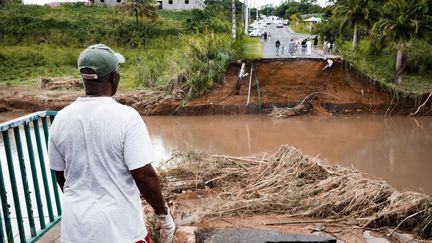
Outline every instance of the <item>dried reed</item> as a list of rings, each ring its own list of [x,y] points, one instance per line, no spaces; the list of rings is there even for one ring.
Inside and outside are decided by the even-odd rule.
[[[205,212],[207,216],[223,216],[265,214],[271,213],[284,214],[293,214],[330,219],[339,219],[368,228],[375,228],[389,226],[404,228],[424,238],[430,238],[432,234],[432,197],[423,194],[411,192],[400,192],[396,190],[386,182],[372,178],[365,174],[354,169],[331,165],[323,164],[319,159],[304,155],[298,150],[292,147],[284,145],[274,154],[261,158],[241,158],[193,153],[178,154],[174,160],[176,165],[162,172],[163,184],[166,193],[172,198],[184,190],[196,190],[208,187],[217,188],[221,191],[218,197],[222,203],[215,204],[213,211]]]

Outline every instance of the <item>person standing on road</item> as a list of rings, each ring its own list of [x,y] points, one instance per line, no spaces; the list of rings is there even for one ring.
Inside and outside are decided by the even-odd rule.
[[[307,46],[306,44],[307,40],[305,38],[301,43],[301,47],[302,55],[305,55]]]
[[[282,41],[281,48],[281,56],[284,56],[286,51],[285,49],[286,49],[285,45]]]
[[[278,39],[275,43],[276,51],[276,55],[279,56],[279,52],[280,44],[281,44],[279,40]]]
[[[324,54],[327,54],[328,52],[328,48],[329,44],[327,40],[324,40],[323,47]]]
[[[289,50],[289,54],[292,56],[294,56],[295,50],[295,44],[293,39],[291,39],[289,43],[289,47],[288,45]]]
[[[309,38],[307,38],[306,46],[307,50],[307,55],[310,56],[311,56],[312,48],[312,44]]]
[[[314,48],[317,48],[318,44],[318,36],[317,34],[314,38],[314,44],[313,42]]]
[[[330,38],[328,51],[329,51],[331,54],[334,48],[334,39],[332,35]]]
[[[93,45],[82,51],[78,59],[78,66],[84,85],[85,96],[79,98],[71,104],[59,111],[51,127],[48,148],[50,168],[55,172],[57,181],[63,192],[62,202],[63,208],[61,227],[61,241],[65,243],[123,243],[150,242],[149,233],[146,229],[140,195],[149,203],[156,215],[156,228],[160,228],[160,241],[166,243],[173,241],[175,224],[163,198],[158,177],[151,164],[154,160],[152,146],[146,126],[138,112],[132,108],[118,103],[110,97],[116,93],[120,78],[119,65],[125,61],[123,55],[113,52],[106,44]]]

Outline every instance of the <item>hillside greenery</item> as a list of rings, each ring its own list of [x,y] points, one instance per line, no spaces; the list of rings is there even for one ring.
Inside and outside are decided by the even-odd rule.
[[[204,10],[180,11],[159,11],[157,20],[146,18],[141,19],[138,26],[134,17],[116,9],[97,6],[87,6],[83,4],[65,4],[59,7],[13,4],[0,7],[0,71],[2,75],[0,83],[35,87],[41,77],[71,76],[77,78],[79,74],[76,68],[76,61],[80,52],[88,46],[95,43],[105,43],[125,56],[127,62],[121,66],[121,89],[150,88],[169,92],[175,85],[187,92],[189,98],[201,95],[210,87],[223,79],[223,75],[230,62],[238,58],[259,57],[259,42],[252,40],[241,35],[236,42],[232,42],[230,35],[230,12],[220,3],[211,4]]]

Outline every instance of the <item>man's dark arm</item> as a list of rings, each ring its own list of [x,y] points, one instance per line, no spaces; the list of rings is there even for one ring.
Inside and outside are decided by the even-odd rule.
[[[57,182],[63,192],[63,190],[65,182],[64,171],[54,171],[55,173]]]
[[[167,214],[168,212],[162,194],[159,179],[156,173],[151,164],[145,166],[131,171],[132,176],[141,194],[154,210],[156,215]]]

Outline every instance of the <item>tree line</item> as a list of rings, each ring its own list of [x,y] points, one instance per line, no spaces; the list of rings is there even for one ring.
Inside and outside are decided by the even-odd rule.
[[[395,69],[394,82],[399,85],[402,80],[402,74],[406,66],[405,60],[406,60],[405,52],[410,42],[422,41],[432,45],[432,1],[428,0],[339,0],[331,9],[331,14],[328,25],[333,26],[339,26],[339,36],[347,31],[352,31],[352,49],[356,50],[359,42],[362,37],[369,37],[373,46],[378,52],[386,46],[385,43],[394,45],[397,52],[395,63]]]

